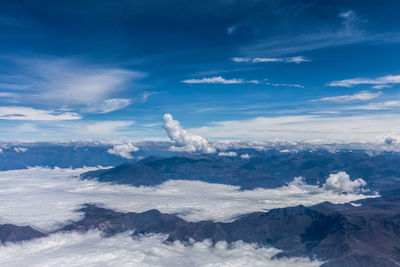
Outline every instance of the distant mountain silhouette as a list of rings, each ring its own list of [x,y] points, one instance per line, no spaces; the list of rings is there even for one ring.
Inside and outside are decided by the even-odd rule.
[[[363,152],[343,152],[332,153],[325,151],[316,151],[312,152],[304,151],[296,153],[280,153],[276,151],[268,151],[266,152],[259,152],[249,159],[242,159],[238,157],[198,156],[177,156],[165,158],[150,157],[138,162],[126,163],[114,168],[89,172],[81,175],[82,178],[138,186],[143,185],[147,186],[160,184],[168,180],[199,180],[207,182],[241,186],[242,189],[251,189],[259,187],[268,188],[278,187],[288,183],[295,177],[303,176],[309,184],[319,184],[324,183],[329,174],[345,171],[354,179],[361,177],[368,183],[368,188],[378,191],[384,195],[397,195],[400,191],[400,184],[396,182],[400,174],[400,153],[385,153],[371,157]]]

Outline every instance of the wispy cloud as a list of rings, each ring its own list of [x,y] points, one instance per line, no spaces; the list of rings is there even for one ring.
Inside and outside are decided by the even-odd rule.
[[[146,102],[147,100],[150,96],[158,94],[158,92],[152,91],[144,91],[142,94],[142,102]]]
[[[374,103],[372,103],[365,105],[354,106],[349,109],[358,110],[386,110],[394,108],[399,108],[400,106],[400,101],[396,100],[391,100],[393,101],[389,101]]]
[[[266,85],[278,87],[294,87],[303,88],[304,86],[298,84],[284,83],[274,83],[266,82],[267,79],[261,80],[263,81],[257,80],[248,80],[235,78],[231,79],[226,79],[220,76],[216,76],[218,77],[203,78],[197,79],[190,79],[181,81],[182,83],[191,84],[251,84]]]
[[[379,136],[394,134],[400,133],[400,117],[396,114],[383,114],[346,116],[331,114],[319,115],[307,115],[267,117],[259,117],[248,119],[213,122],[208,125],[203,127],[189,129],[195,133],[210,138],[233,139],[231,138],[246,139],[257,139],[262,140],[278,138],[278,139],[298,141],[316,139],[331,141],[349,141],[372,140]],[[384,105],[399,105],[399,102],[395,103],[391,102]]]
[[[112,112],[117,110],[122,109],[130,105],[133,102],[129,99],[119,98],[115,98],[111,99],[107,99],[102,101],[96,105],[89,108],[85,109],[86,112],[99,113],[103,114]]]
[[[188,79],[181,81],[182,83],[191,84],[241,84],[246,82],[242,79],[226,79],[220,76],[216,76],[218,77],[203,78],[199,79]]]
[[[369,33],[363,29],[364,20],[357,15],[355,11],[351,10],[339,13],[338,16],[341,20],[341,24],[332,29],[327,29],[325,28],[318,31],[296,35],[292,35],[277,37],[275,35],[273,39],[262,39],[253,44],[242,47],[241,52],[247,55],[254,55],[258,56],[262,55],[271,56],[275,56],[298,53],[331,47],[335,47],[361,43],[379,44],[386,43],[396,43],[400,42],[400,32],[374,33]]]
[[[80,130],[84,130],[86,134],[91,135],[108,136],[117,131],[119,131],[126,128],[127,127],[132,125],[134,123],[131,121],[100,121],[102,122],[88,123],[84,126],[80,125]]]
[[[67,58],[47,57],[35,58],[18,57],[10,59],[18,66],[19,75],[10,75],[1,79],[7,79],[8,84],[22,88],[24,92],[22,101],[27,102],[50,106],[55,105],[59,106],[63,105],[67,105],[71,107],[86,109],[96,109],[99,105],[103,105],[107,111],[110,106],[121,105],[126,102],[116,101],[112,96],[125,90],[136,80],[145,76],[145,73],[115,67],[103,66],[88,63],[81,60]],[[29,91],[25,90],[29,87]]]
[[[344,102],[358,100],[364,101],[373,99],[378,97],[382,95],[382,93],[380,92],[373,93],[366,91],[362,91],[351,95],[343,95],[331,97],[326,97],[314,100],[311,101],[327,101],[340,102]]]
[[[378,89],[381,89],[386,87],[390,87],[393,84],[399,84],[400,82],[400,75],[388,75],[380,77],[374,79],[366,78],[356,78],[341,80],[333,81],[327,84],[327,86],[338,87],[351,87],[359,85],[376,85],[372,88]]]
[[[262,58],[258,57],[254,58],[242,57],[234,57],[233,56],[232,61],[240,63],[260,63],[279,62],[292,63],[296,63],[298,64],[304,62],[308,62],[312,60],[306,58],[302,56],[295,56],[295,57],[275,58]]]
[[[56,112],[52,110],[47,110],[35,109],[30,107],[12,106],[0,106],[0,119],[9,120],[39,120],[44,121],[67,120],[76,120],[81,118],[77,113],[71,112]]]

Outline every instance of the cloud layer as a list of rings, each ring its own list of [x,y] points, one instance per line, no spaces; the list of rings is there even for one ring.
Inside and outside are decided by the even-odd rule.
[[[128,266],[152,267],[157,266],[230,266],[234,267],[245,266],[283,266],[287,267],[308,266],[318,266],[322,263],[303,258],[271,259],[279,250],[272,248],[259,247],[241,242],[237,242],[229,246],[224,242],[220,242],[213,246],[209,241],[197,242],[187,246],[179,242],[169,244],[163,243],[165,236],[159,235],[152,235],[133,239],[126,233],[107,238],[102,237],[99,231],[90,231],[86,233],[59,233],[43,238],[20,244],[10,244],[6,246],[0,246],[0,266],[25,266],[29,261],[29,266]]]
[[[195,152],[206,153],[214,153],[216,152],[215,148],[211,145],[209,143],[204,137],[189,132],[182,127],[178,121],[174,120],[170,114],[165,114],[163,117],[164,122],[163,127],[167,133],[172,142],[174,142],[174,146],[172,146],[170,150],[177,151]]]
[[[0,172],[0,224],[9,223],[20,225],[30,225],[44,231],[53,230],[64,224],[69,220],[79,220],[81,214],[74,211],[85,203],[95,203],[116,210],[126,212],[141,212],[153,209],[157,209],[165,213],[176,213],[181,217],[189,221],[211,220],[222,221],[229,221],[242,214],[258,211],[267,211],[273,208],[281,208],[299,205],[313,205],[325,201],[329,201],[333,203],[343,203],[365,198],[369,196],[352,192],[345,194],[340,194],[333,190],[306,184],[299,178],[287,186],[271,189],[260,189],[241,191],[239,187],[219,184],[213,184],[197,181],[186,181],[182,180],[170,181],[155,187],[136,187],[125,185],[116,185],[89,180],[81,180],[77,176],[89,169],[51,169],[38,167],[22,170]]]

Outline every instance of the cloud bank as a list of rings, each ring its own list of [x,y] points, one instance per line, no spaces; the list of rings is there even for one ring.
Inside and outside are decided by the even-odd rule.
[[[100,231],[90,231],[82,234],[77,232],[65,233],[59,233],[43,238],[19,244],[10,244],[6,246],[0,246],[0,265],[12,267],[26,266],[28,261],[30,266],[139,266],[148,267],[159,266],[230,266],[234,267],[245,266],[283,266],[287,267],[308,266],[319,266],[322,262],[309,260],[305,258],[271,259],[280,250],[273,248],[259,247],[255,245],[238,242],[228,246],[227,242],[219,242],[213,247],[210,241],[197,242],[187,246],[178,241],[171,244],[162,243],[166,237],[161,235],[151,235],[133,239],[126,233],[107,238],[102,237]]]
[[[178,121],[174,120],[170,114],[165,114],[163,117],[164,122],[163,127],[167,133],[169,137],[174,144],[171,148],[171,150],[176,151],[196,152],[203,153],[214,153],[216,152],[215,148],[211,145],[209,143],[204,137],[189,132],[182,127]]]
[[[236,186],[209,183],[197,181],[178,180],[170,181],[154,187],[136,187],[125,185],[117,185],[89,180],[82,180],[77,177],[80,173],[88,171],[89,169],[36,168],[0,172],[0,224],[11,223],[18,225],[30,225],[40,230],[45,231],[53,230],[64,224],[69,220],[79,220],[82,214],[75,212],[83,203],[95,203],[108,208],[124,212],[141,212],[153,209],[157,209],[164,213],[174,213],[186,220],[191,221],[211,220],[220,221],[230,221],[240,215],[257,211],[267,211],[274,208],[283,208],[302,204],[308,206],[327,201],[334,203],[344,203],[372,196],[350,192],[346,194],[341,194],[331,188],[330,183],[325,186],[327,188],[301,183],[298,179],[286,186],[270,189],[258,189],[242,191]]]
[[[120,144],[113,146],[114,147],[109,149],[108,148],[107,153],[112,154],[128,159],[132,159],[133,157],[131,154],[131,152],[135,152],[139,151],[139,148],[133,145],[133,144],[129,142],[125,144]]]

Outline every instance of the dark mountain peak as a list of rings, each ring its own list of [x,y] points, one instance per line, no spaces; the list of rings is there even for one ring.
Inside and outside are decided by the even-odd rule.
[[[3,224],[5,225],[0,225],[0,239],[1,243],[12,242],[26,241],[29,240],[46,236],[46,234],[40,232],[36,230],[35,230],[29,226],[19,226],[11,224]]]

